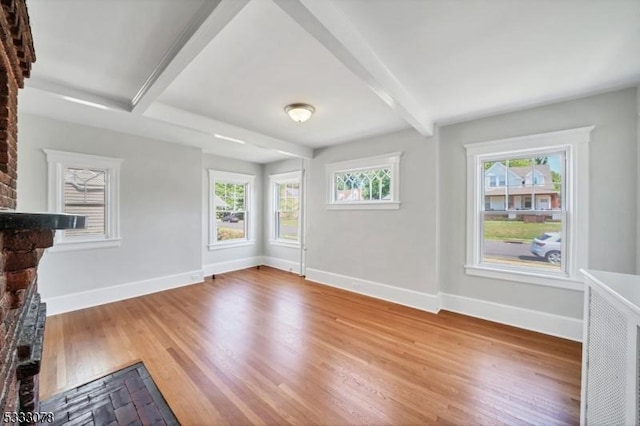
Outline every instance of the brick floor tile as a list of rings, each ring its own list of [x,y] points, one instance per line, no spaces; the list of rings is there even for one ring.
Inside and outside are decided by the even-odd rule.
[[[136,391],[145,387],[143,380],[137,374],[134,376],[129,377],[125,380],[125,384],[128,389],[132,393]]]
[[[132,393],[131,398],[136,407],[139,409],[145,405],[153,403],[153,400],[146,388]]]
[[[126,426],[136,423],[134,422],[139,422],[139,418],[137,412],[132,402],[115,410],[115,414],[117,419],[118,424],[122,426]]]
[[[159,423],[163,419],[161,413],[154,404],[148,404],[144,406],[139,408],[138,409],[138,414],[143,424],[148,425],[154,425]]]
[[[127,388],[123,386],[123,387],[112,393],[110,395],[113,407],[117,409],[131,402],[131,398]]]
[[[114,407],[112,405],[109,400],[109,403],[103,405],[93,410],[93,419],[95,423],[95,426],[105,426],[117,420]]]

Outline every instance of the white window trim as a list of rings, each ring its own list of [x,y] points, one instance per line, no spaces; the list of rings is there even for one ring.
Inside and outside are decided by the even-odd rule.
[[[294,242],[290,240],[278,239],[276,233],[275,218],[276,204],[275,206],[276,194],[276,184],[299,183],[300,195],[302,190],[302,175],[300,171],[296,171],[292,172],[270,175],[269,178],[269,230],[270,234],[269,244],[272,245],[300,249],[300,243],[301,227],[302,221],[298,220],[298,240]],[[301,196],[299,202],[301,207],[302,198]],[[301,215],[301,210],[298,215]]]
[[[332,210],[352,209],[357,210],[394,209],[400,209],[400,163],[402,152],[396,152],[382,155],[350,160],[338,162],[330,163],[325,166],[327,178],[327,201],[326,208]],[[376,168],[391,168],[391,200],[359,202],[339,201],[335,201],[335,181],[334,174],[342,172],[349,172]]]
[[[254,202],[256,198],[255,190],[255,175],[221,171],[212,169],[208,169],[209,181],[209,212],[208,216],[209,232],[209,239],[208,248],[210,251],[237,247],[250,246],[255,245],[256,241],[255,237],[256,215],[254,207]],[[216,180],[223,181],[229,183],[244,184],[248,184],[248,189],[245,194],[245,209],[247,213],[248,225],[246,229],[246,234],[244,239],[240,239],[223,241],[217,241],[217,228],[215,218],[216,211],[214,203],[215,185]]]
[[[588,144],[593,126],[464,145],[467,152],[467,256],[465,268],[467,274],[472,275],[577,290],[583,290],[583,279],[578,270],[588,267],[588,209],[589,173]],[[565,175],[568,179],[565,188],[566,217],[563,243],[569,246],[568,256],[565,256],[566,274],[560,274],[536,270],[529,270],[523,267],[512,268],[494,264],[489,265],[480,263],[481,256],[480,213],[484,204],[481,187],[482,179],[482,162],[498,157],[533,155],[553,151],[566,151]]]
[[[46,155],[48,166],[48,211],[53,212],[64,212],[64,192],[63,188],[64,170],[69,167],[102,169],[107,171],[106,212],[106,236],[89,236],[65,237],[64,231],[56,231],[54,245],[49,250],[53,252],[115,247],[121,246],[120,221],[119,176],[122,159],[93,155],[68,152],[47,149],[43,149]]]

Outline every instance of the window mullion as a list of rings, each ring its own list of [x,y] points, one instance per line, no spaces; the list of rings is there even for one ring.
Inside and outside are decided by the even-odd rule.
[[[509,161],[507,158],[506,162],[505,175],[505,211],[509,211]]]

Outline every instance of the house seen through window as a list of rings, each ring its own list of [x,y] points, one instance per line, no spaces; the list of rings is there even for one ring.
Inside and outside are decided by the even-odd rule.
[[[114,247],[120,245],[119,220],[119,174],[121,159],[86,154],[56,151],[46,149],[48,167],[49,211],[86,216],[86,227],[82,229],[75,229],[56,232],[56,245],[53,250],[58,251]]]
[[[588,144],[593,126],[466,144],[467,160],[467,256],[465,267],[466,274],[498,279],[573,289],[582,289],[580,270],[588,265]]]
[[[79,229],[65,230],[64,232],[67,237],[85,236],[103,236],[107,234],[106,223],[106,218],[107,214],[106,205],[106,171],[94,169],[66,168],[64,172],[64,213],[86,216],[86,229]]]
[[[524,267],[555,271],[563,271],[562,249],[565,220],[565,209],[563,198],[565,182],[564,174],[565,152],[550,152],[526,157],[506,157],[482,161],[484,209],[482,213],[482,263]]]

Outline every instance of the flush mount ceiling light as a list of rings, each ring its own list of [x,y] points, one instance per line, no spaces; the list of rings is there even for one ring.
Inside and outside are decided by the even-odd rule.
[[[314,107],[308,104],[300,103],[293,103],[285,107],[285,111],[290,117],[293,120],[300,123],[307,121],[315,111]]]

